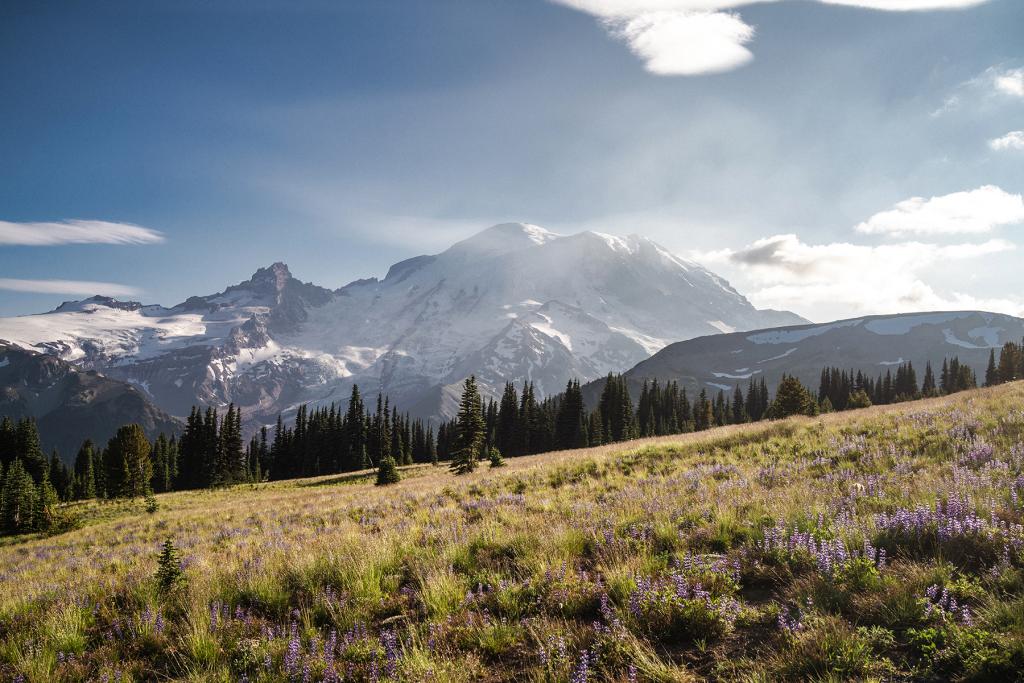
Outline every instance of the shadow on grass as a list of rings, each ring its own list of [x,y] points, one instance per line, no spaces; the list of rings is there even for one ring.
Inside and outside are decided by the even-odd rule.
[[[300,488],[359,484],[366,483],[374,483],[376,476],[376,470],[362,470],[355,472],[351,472],[314,480],[300,482],[295,485]],[[403,479],[418,476],[431,465],[424,463],[416,463],[412,465],[400,466],[399,470]]]
[[[358,472],[347,473],[327,478],[298,483],[297,486],[302,488],[311,487],[318,487],[356,484],[373,482],[375,478],[375,472],[360,471]]]

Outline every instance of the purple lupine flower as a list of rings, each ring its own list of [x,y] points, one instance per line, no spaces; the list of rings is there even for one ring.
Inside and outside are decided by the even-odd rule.
[[[301,641],[298,634],[297,624],[292,622],[291,635],[284,659],[284,667],[286,675],[291,678],[297,675],[299,659],[301,648]]]
[[[589,654],[587,650],[582,650],[579,661],[570,678],[571,683],[587,683],[589,676]]]

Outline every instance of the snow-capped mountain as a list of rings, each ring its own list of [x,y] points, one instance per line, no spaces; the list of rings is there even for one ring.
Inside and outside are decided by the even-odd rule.
[[[98,297],[65,304],[46,314],[0,319],[0,338],[136,384],[173,415],[185,415],[193,403],[241,405],[250,424],[267,421],[300,403],[344,400],[353,381],[366,393],[387,392],[400,407],[426,417],[452,414],[456,386],[469,374],[476,374],[486,392],[496,395],[505,381],[532,380],[541,395],[560,391],[572,376],[586,381],[632,366],[672,342],[705,334],[805,322],[792,313],[758,310],[720,277],[640,236],[618,237],[591,232],[560,236],[531,224],[496,225],[436,255],[420,256],[393,265],[384,279],[360,280],[334,291],[297,281],[281,263],[260,269],[251,279],[212,296],[194,297],[170,308]]]
[[[822,324],[803,325],[697,338],[672,344],[625,373],[635,401],[644,380],[676,381],[691,392],[706,389],[710,394],[722,390],[730,391],[738,384],[745,390],[751,379],[764,379],[772,391],[784,374],[793,375],[816,390],[824,367],[838,367],[876,377],[907,361],[914,364],[921,380],[926,363],[931,361],[937,374],[944,359],[958,357],[961,363],[973,368],[982,381],[991,352],[1009,341],[1020,343],[1024,335],[1024,319],[1000,314],[974,311],[913,313],[865,317]],[[603,385],[599,380],[584,387],[585,400],[593,406]]]

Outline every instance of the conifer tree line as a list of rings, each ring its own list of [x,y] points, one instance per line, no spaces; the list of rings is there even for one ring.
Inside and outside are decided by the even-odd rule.
[[[998,359],[994,348],[991,352],[985,379],[985,386],[993,386],[1013,381],[1024,379],[1024,341],[1020,343],[1008,342],[999,350]]]
[[[192,409],[181,437],[160,435],[151,443],[139,425],[125,425],[102,447],[86,439],[69,469],[55,451],[49,458],[42,452],[37,425],[33,419],[0,420],[0,533],[44,532],[63,522],[57,512],[59,502],[95,498],[133,498],[162,492],[330,474],[377,467],[379,484],[398,481],[397,466],[450,460],[453,472],[470,472],[484,458],[499,467],[504,457],[607,444],[639,437],[668,435],[801,414],[812,415],[954,393],[978,386],[974,371],[955,357],[945,359],[937,375],[928,362],[920,385],[914,364],[906,362],[876,378],[834,367],[822,369],[816,396],[795,377],[784,375],[772,396],[764,378],[710,395],[705,388],[692,398],[677,382],[644,381],[635,405],[625,376],[610,373],[594,410],[587,410],[579,380],[570,380],[562,393],[539,400],[532,381],[519,388],[507,382],[499,400],[483,399],[473,376],[465,381],[457,417],[440,425],[436,433],[431,425],[400,412],[386,397],[378,395],[372,409],[365,405],[357,385],[353,387],[347,406],[299,407],[294,422],[288,427],[280,415],[273,429],[264,427],[246,443],[243,439],[240,407]],[[991,353],[985,377],[986,387],[1024,378],[1024,344],[1010,343]]]
[[[73,467],[68,468],[55,451],[48,460],[42,453],[37,424],[31,417],[14,421],[5,417],[0,422],[0,533],[20,533],[51,530],[72,520],[57,513],[57,503],[101,497],[112,498],[124,497],[133,498],[173,489],[177,464],[177,442],[161,435],[151,444],[141,426],[133,424],[120,427],[104,448],[98,448],[89,440],[84,441],[76,456]]]
[[[919,384],[917,372],[911,362],[900,363],[894,372],[890,370],[874,379],[861,372],[846,371],[839,368],[826,368],[822,371],[818,395],[819,407],[824,412],[866,407],[872,405],[883,405],[950,394],[975,388],[979,385],[974,370],[961,362],[958,357],[944,359],[939,375],[935,374],[932,363],[926,363],[923,378]]]

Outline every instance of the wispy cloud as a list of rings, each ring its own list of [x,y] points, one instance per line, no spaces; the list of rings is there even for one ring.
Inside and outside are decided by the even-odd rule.
[[[752,4],[759,0],[552,0],[552,1],[598,17],[605,25],[610,34],[624,41],[633,53],[642,59],[647,70],[658,75],[698,75],[733,70],[751,61],[754,55],[747,47],[754,37],[755,29],[734,12],[721,11]],[[914,11],[944,9],[960,9],[983,4],[991,0],[817,0],[827,4],[844,5],[886,11]]]
[[[941,294],[922,279],[922,271],[942,263],[975,259],[1014,250],[1016,245],[1004,240],[991,240],[978,244],[939,245],[916,242],[871,246],[843,243],[807,244],[794,234],[785,234],[761,239],[739,250],[726,250],[694,255],[697,259],[710,264],[732,264],[745,272],[757,289],[749,297],[759,306],[794,309],[812,315],[814,311],[861,313],[885,313],[933,309],[978,308],[1017,315],[1024,313],[1024,301],[1010,298],[979,298],[960,292]]]
[[[996,151],[1017,150],[1024,151],[1024,131],[1012,131],[1003,136],[989,141],[990,148]]]
[[[57,294],[63,294],[80,296],[101,295],[116,297],[131,297],[138,296],[141,292],[137,288],[120,284],[104,282],[64,280],[58,279],[22,279],[0,278],[0,290],[30,293]]]
[[[0,221],[0,245],[51,246],[69,244],[114,244],[123,245],[159,243],[164,241],[164,235],[156,230],[132,224],[92,220],[68,220],[53,222],[16,222]]]
[[[974,190],[958,192],[928,199],[921,197],[913,197],[899,202],[891,209],[877,213],[855,227],[858,232],[866,234],[904,235],[975,234],[991,232],[996,227],[1024,222],[1024,198],[1018,194],[1011,194],[996,186],[986,185]]]

